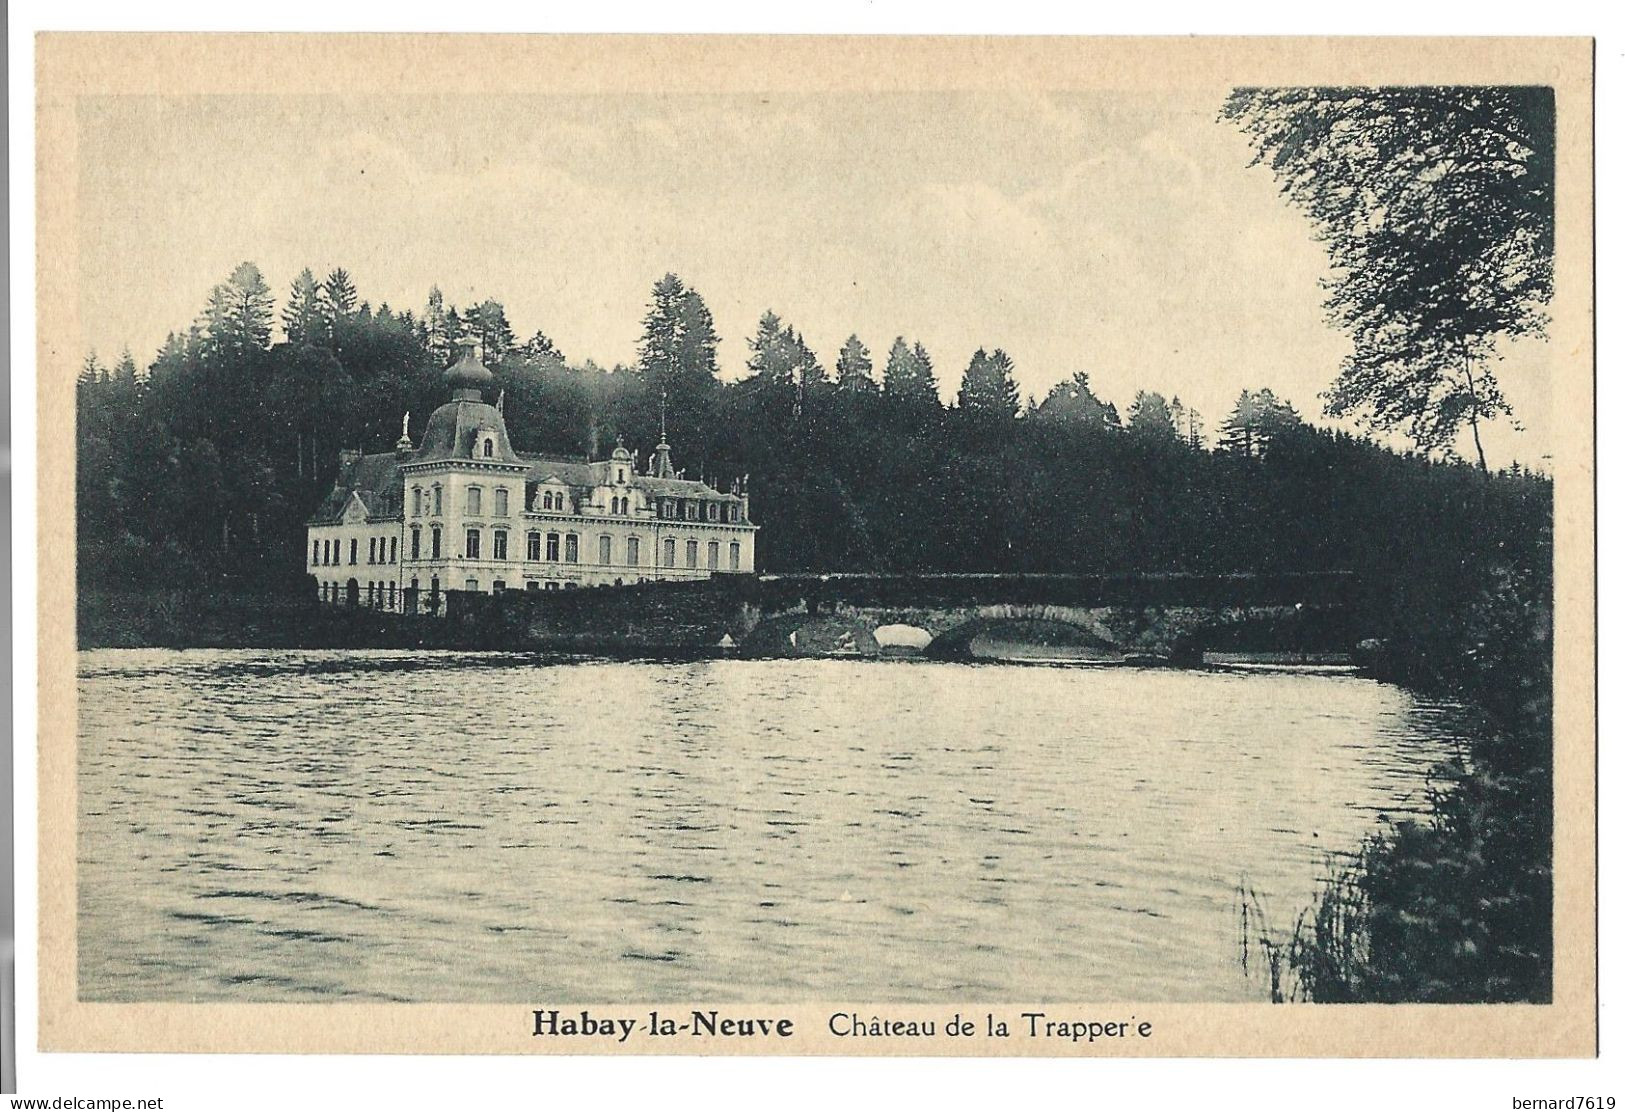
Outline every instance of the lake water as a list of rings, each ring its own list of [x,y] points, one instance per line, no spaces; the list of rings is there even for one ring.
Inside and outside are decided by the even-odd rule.
[[[1388,817],[1426,809],[1427,773],[1452,751],[1452,710],[1355,676],[847,660],[620,662],[451,653],[107,650],[79,654],[79,989],[83,1000],[565,1002],[1250,1000],[1265,993],[1238,965],[1237,885],[1251,885],[1280,926],[1309,904],[1330,863]]]

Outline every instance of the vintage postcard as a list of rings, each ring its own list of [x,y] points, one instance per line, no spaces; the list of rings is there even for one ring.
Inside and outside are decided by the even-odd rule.
[[[45,34],[37,48],[42,1048],[55,1050],[590,1054],[1584,1056],[1596,1053],[1591,44],[1584,39],[1068,39]]]

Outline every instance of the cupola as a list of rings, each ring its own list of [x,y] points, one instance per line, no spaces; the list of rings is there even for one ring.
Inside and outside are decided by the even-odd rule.
[[[445,371],[445,378],[452,391],[453,399],[483,401],[482,390],[496,382],[494,374],[475,357],[478,340],[468,337],[456,342],[462,353],[459,359]]]

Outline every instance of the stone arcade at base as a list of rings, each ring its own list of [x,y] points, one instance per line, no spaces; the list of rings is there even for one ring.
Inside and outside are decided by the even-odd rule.
[[[453,398],[433,412],[416,449],[405,432],[392,453],[342,452],[335,487],[308,522],[308,562],[322,601],[397,611],[438,611],[442,591],[529,590],[706,578],[716,572],[753,572],[755,524],[750,522],[748,489],[736,482],[729,493],[676,474],[664,436],[642,471],[634,454],[618,443],[608,461],[515,452],[501,410],[482,399],[495,378],[466,343],[461,358],[444,373]]]

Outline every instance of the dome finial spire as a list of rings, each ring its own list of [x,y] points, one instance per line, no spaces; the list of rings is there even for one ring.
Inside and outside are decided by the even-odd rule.
[[[474,352],[481,344],[474,335],[467,335],[456,341],[456,345],[462,352],[460,358],[446,370],[445,377],[455,399],[481,401],[483,389],[496,382],[494,374],[480,362]]]

